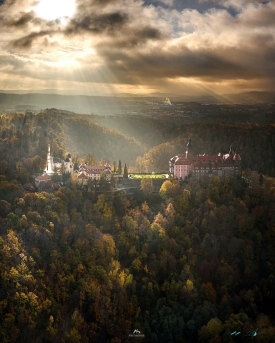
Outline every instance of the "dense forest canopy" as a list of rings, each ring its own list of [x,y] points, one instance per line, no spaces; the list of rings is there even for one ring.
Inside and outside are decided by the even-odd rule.
[[[213,342],[251,342],[250,334],[257,332],[256,342],[274,342],[275,332],[274,304],[275,300],[275,203],[274,156],[274,125],[228,124],[205,124],[167,129],[167,135],[174,135],[172,140],[164,142],[148,151],[135,139],[130,139],[120,133],[108,130],[72,115],[44,113],[39,115],[8,115],[0,118],[0,341],[4,343],[27,342],[97,342],[130,342],[128,335],[138,328],[144,335],[143,342]],[[225,152],[231,143],[239,149],[244,164],[246,180],[239,175],[233,178],[220,179],[216,177],[200,180],[189,179],[185,181],[167,179],[156,193],[149,181],[141,183],[141,188],[129,193],[122,191],[114,192],[111,183],[96,192],[82,192],[74,183],[61,187],[54,193],[25,191],[23,184],[42,168],[49,140],[56,157],[62,158],[74,147],[69,145],[78,138],[75,154],[85,146],[84,158],[87,152],[99,158],[120,159],[131,164],[139,154],[141,164],[148,160],[154,165],[149,168],[163,169],[170,154],[186,148],[186,141],[190,134],[197,152],[216,153]],[[112,145],[121,147],[112,155],[104,155]],[[241,332],[235,338],[232,332]]]

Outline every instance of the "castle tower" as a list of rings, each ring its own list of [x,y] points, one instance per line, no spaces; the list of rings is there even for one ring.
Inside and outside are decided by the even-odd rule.
[[[190,158],[194,157],[194,153],[193,151],[191,138],[189,138],[187,145],[186,158]]]
[[[233,149],[232,144],[230,147],[229,154],[232,158],[233,158],[233,157],[235,153]]]

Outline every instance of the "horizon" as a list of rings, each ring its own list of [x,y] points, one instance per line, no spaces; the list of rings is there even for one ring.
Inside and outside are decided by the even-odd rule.
[[[274,87],[275,64],[274,59],[275,5],[273,1],[222,0],[218,3],[214,0],[199,0],[182,2],[178,0],[119,0],[102,2],[81,0],[71,0],[65,4],[63,0],[53,2],[48,0],[27,0],[23,3],[18,0],[13,1],[3,0],[0,3],[0,22],[2,34],[0,38],[0,75],[1,87],[4,92],[46,92],[51,89],[56,94],[102,96],[119,96],[124,93],[135,96],[154,93],[171,94],[178,96],[221,96],[229,94],[239,94],[251,91],[271,91]]]
[[[6,90],[0,89],[0,94],[19,95],[49,95],[81,97],[118,97],[125,98],[123,97],[129,98],[133,97],[134,98],[140,97],[144,98],[148,97],[159,98],[166,98],[167,96],[170,98],[205,98],[220,98],[228,96],[238,96],[255,93],[260,95],[264,94],[275,95],[275,92],[269,91],[258,91],[254,90],[248,91],[244,91],[236,93],[216,94],[200,94],[186,95],[182,94],[172,93],[167,94],[167,93],[156,92],[144,94],[136,93],[118,93],[98,94],[94,94],[72,93],[65,90],[51,89],[24,90],[20,89],[16,90]]]

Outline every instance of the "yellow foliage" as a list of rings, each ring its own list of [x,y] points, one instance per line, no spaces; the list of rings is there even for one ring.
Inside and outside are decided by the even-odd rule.
[[[193,289],[194,288],[193,283],[192,281],[188,279],[186,282],[186,287],[189,292],[191,292]]]

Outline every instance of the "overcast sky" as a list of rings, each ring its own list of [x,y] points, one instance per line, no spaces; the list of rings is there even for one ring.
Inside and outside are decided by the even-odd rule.
[[[211,93],[220,94],[253,90],[263,90],[274,91],[275,80],[275,1],[221,0],[56,0],[0,0],[0,89],[57,89],[79,94],[110,94],[119,92],[134,93],[147,93],[154,92],[175,93],[185,95]]]

